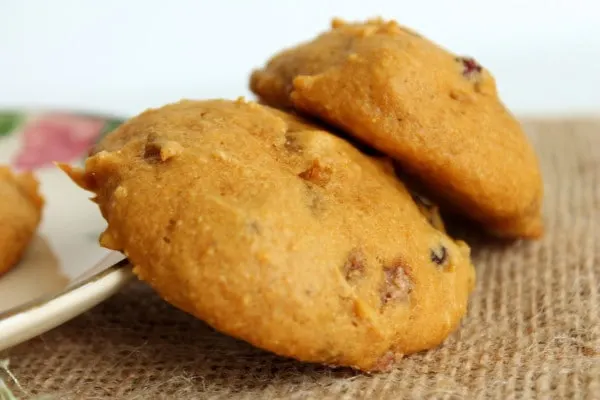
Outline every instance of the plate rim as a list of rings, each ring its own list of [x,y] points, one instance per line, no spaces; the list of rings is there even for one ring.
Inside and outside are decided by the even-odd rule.
[[[94,282],[120,269],[131,265],[126,257],[124,259],[89,277],[80,281],[73,285],[70,285],[61,291],[37,297],[33,299],[0,313],[0,323],[11,317],[31,310],[39,307],[57,298],[70,293],[86,285]]]
[[[71,286],[60,292],[38,298],[6,311],[0,314],[0,327],[12,324],[13,329],[5,336],[0,328],[0,352],[27,341],[63,324],[87,311],[110,297],[133,279],[134,275],[132,265],[126,258],[97,273]],[[71,297],[75,298],[82,297],[79,301],[69,303],[69,307],[63,306],[52,311],[53,307],[62,299]],[[17,319],[28,314],[43,311],[47,306],[48,312],[37,318],[30,318],[24,323]],[[100,283],[104,280],[108,281],[108,287],[100,286],[96,292],[85,295],[87,289],[94,288],[96,284]],[[111,277],[116,278],[114,282],[109,281]],[[26,328],[18,328],[22,325]]]

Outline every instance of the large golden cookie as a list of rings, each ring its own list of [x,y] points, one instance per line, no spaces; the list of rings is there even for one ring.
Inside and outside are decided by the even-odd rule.
[[[495,234],[508,237],[537,237],[543,233],[541,214],[543,188],[537,159],[520,126],[499,100],[493,76],[472,59],[455,56],[414,32],[391,21],[374,20],[363,23],[350,24],[334,21],[331,30],[306,43],[280,53],[270,60],[264,69],[255,71],[251,78],[251,88],[264,102],[280,107],[292,107],[322,119],[398,160],[406,171],[417,178],[435,200],[475,219]]]
[[[467,245],[453,240],[429,224],[389,166],[365,155],[344,140],[288,114],[255,103],[216,101],[184,101],[138,115],[105,138],[86,162],[84,172],[63,167],[79,185],[97,194],[95,199],[109,225],[100,242],[108,248],[123,251],[135,266],[134,272],[157,290],[164,299],[212,325],[217,329],[275,353],[301,360],[373,370],[389,368],[397,357],[438,345],[454,330],[465,313],[475,277]]]
[[[34,234],[40,221],[43,203],[42,199],[38,192],[38,183],[31,173],[24,173],[16,176],[6,167],[0,167],[0,275],[6,272],[18,262],[26,249]]]

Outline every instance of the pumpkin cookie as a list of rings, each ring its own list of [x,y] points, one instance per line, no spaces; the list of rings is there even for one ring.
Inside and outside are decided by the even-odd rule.
[[[270,60],[264,69],[255,71],[250,78],[251,89],[267,103],[280,107],[292,107],[329,123],[398,160],[404,170],[419,181],[436,201],[476,220],[493,233],[507,237],[539,237],[543,231],[541,213],[543,188],[537,158],[519,124],[499,100],[494,79],[486,69],[470,58],[456,56],[416,33],[392,21],[373,20],[362,23],[347,24],[334,19],[331,30],[311,41],[281,52]]]
[[[221,331],[281,355],[305,361],[373,370],[388,369],[400,356],[437,346],[454,330],[465,313],[475,278],[467,244],[455,241],[430,225],[389,165],[365,155],[344,140],[291,115],[254,103],[217,100],[209,101],[184,101],[142,113],[107,136],[94,150],[82,171],[61,166],[77,184],[93,192],[108,225],[100,240],[107,248],[123,251],[135,267],[134,272],[156,289],[165,300],[201,319]]]
[[[13,174],[8,167],[0,167],[0,274],[5,273],[17,263],[26,249],[34,234],[40,221],[43,201],[38,192],[38,183],[31,173],[25,173],[18,175]]]

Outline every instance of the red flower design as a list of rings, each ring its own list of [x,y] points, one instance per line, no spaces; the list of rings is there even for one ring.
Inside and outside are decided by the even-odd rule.
[[[64,114],[54,114],[43,116],[32,121],[23,128],[23,145],[16,157],[14,163],[17,168],[27,170],[50,166],[54,162],[69,162],[84,155],[94,143],[96,138],[101,134],[104,124],[102,120],[89,117]]]

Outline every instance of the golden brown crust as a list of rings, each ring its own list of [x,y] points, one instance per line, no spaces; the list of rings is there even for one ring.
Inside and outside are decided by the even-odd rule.
[[[465,312],[475,273],[469,259],[469,249],[463,242],[455,242],[429,224],[389,166],[363,154],[343,140],[293,116],[255,103],[218,101],[184,101],[142,113],[106,137],[87,161],[84,173],[63,167],[80,185],[96,193],[96,200],[109,224],[101,240],[104,246],[124,251],[134,265],[136,274],[155,288],[164,299],[203,320],[219,330],[276,353],[306,361],[371,370],[388,368],[398,356],[434,347],[455,329]],[[167,160],[160,157],[162,145],[180,150]]]
[[[543,188],[537,159],[520,126],[499,100],[494,79],[488,71],[469,58],[457,57],[417,34],[391,21],[373,20],[365,23],[347,24],[335,20],[332,29],[312,41],[284,51],[272,58],[264,69],[255,71],[251,77],[250,88],[266,102],[279,107],[292,107],[332,124],[398,160],[406,171],[416,176],[429,191],[429,195],[478,221],[495,234],[510,237],[539,237],[543,231],[541,215]]]
[[[0,166],[0,219],[0,275],[12,268],[19,260],[26,249],[34,234],[40,221],[43,201],[38,191],[38,182],[30,172],[17,175],[13,174],[9,168]]]

